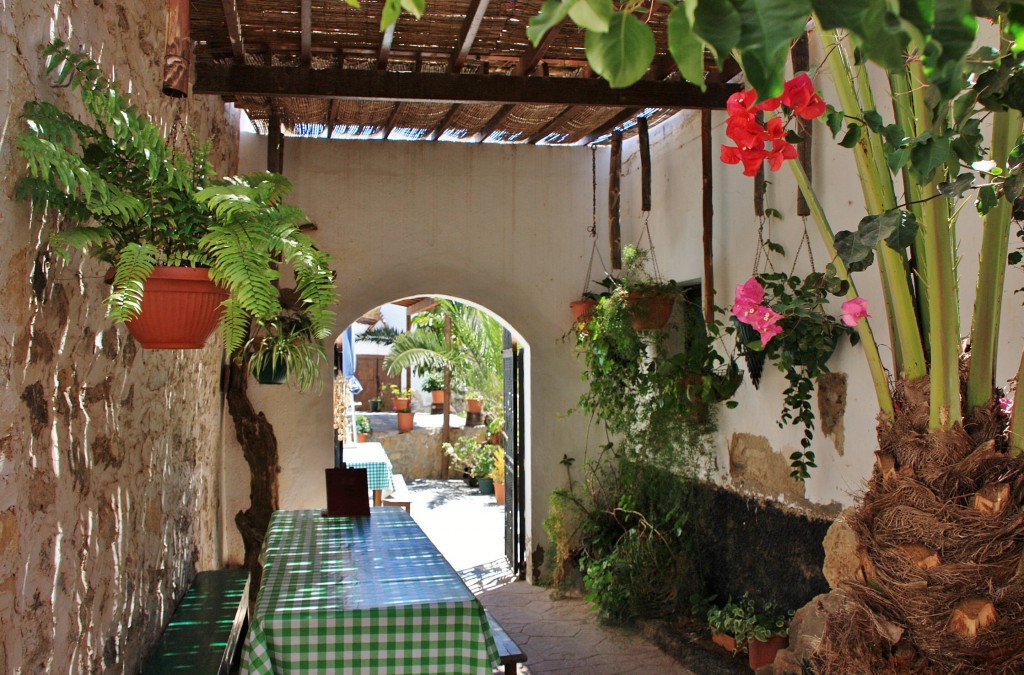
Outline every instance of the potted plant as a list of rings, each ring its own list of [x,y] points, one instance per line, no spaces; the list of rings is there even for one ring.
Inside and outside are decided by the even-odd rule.
[[[505,464],[504,449],[498,445],[487,444],[486,448],[490,449],[493,460],[493,465],[489,475],[493,482],[493,488],[497,504],[505,504]]]
[[[493,446],[486,444],[481,444],[477,455],[475,459],[471,473],[478,481],[478,487],[480,494],[489,495],[495,494],[495,482],[493,476],[495,464],[495,456],[493,452]]]
[[[214,180],[206,146],[196,149],[190,158],[171,148],[159,127],[148,120],[86,54],[74,52],[57,39],[45,48],[47,72],[56,73],[56,85],[78,91],[90,119],[80,119],[46,101],[27,101],[21,114],[28,128],[17,137],[18,152],[27,162],[28,174],[19,184],[17,196],[58,209],[72,225],[49,239],[55,253],[67,258],[72,250],[82,250],[113,267],[108,275],[113,288],[106,302],[111,319],[125,324],[145,348],[200,348],[219,322],[229,352],[234,353],[246,342],[250,321],[271,322],[282,312],[276,285],[281,261],[295,269],[297,294],[319,340],[329,334],[335,294],[330,261],[298,227],[309,220],[300,210],[281,202],[291,187],[283,176],[268,173]]]
[[[367,441],[369,436],[372,432],[372,429],[369,417],[365,415],[356,415],[356,424],[357,442],[362,443]]]
[[[620,281],[622,289],[625,293],[625,303],[632,319],[632,325],[637,330],[658,330],[664,327],[671,316],[676,297],[681,289],[674,280],[664,281],[647,271],[646,266],[650,256],[648,251],[633,245],[626,245],[623,249],[624,274]]]
[[[472,392],[467,395],[466,402],[466,410],[467,414],[481,414],[482,412],[483,401],[479,393],[475,392]]]
[[[370,412],[383,412],[383,401],[382,397],[378,395],[374,397],[369,400]]]
[[[764,603],[759,611],[755,611],[750,615],[745,636],[748,654],[748,662],[751,669],[756,670],[762,666],[773,662],[778,651],[788,646],[788,618],[783,614],[779,614],[773,603]]]
[[[237,356],[248,359],[250,370],[261,384],[284,384],[290,375],[303,391],[321,382],[321,365],[328,363],[321,339],[312,317],[299,305],[296,290],[285,288],[279,292],[282,309],[281,313],[271,321],[251,320],[249,337]]]
[[[461,435],[452,442],[446,442],[442,446],[454,465],[462,468],[465,476],[472,479],[478,484],[481,477],[487,477],[490,473],[493,466],[493,458],[490,458],[490,452],[480,438],[473,435]],[[471,481],[466,482],[472,485]]]
[[[431,394],[432,398],[432,404],[436,406],[444,404],[445,396],[445,392],[444,379],[443,375],[437,372],[430,372],[423,381],[422,386],[423,391]]]
[[[392,398],[392,405],[394,410],[400,413],[402,412],[411,413],[411,401],[414,394],[413,389],[402,389],[399,385],[391,384],[388,386],[390,394]]]
[[[707,621],[712,633],[712,641],[735,655],[746,648],[741,638],[746,632],[746,613],[741,604],[733,602],[731,598],[723,607],[712,606],[707,612]]]

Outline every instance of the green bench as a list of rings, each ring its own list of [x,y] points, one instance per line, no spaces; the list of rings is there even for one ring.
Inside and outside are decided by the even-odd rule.
[[[195,675],[226,675],[237,661],[247,622],[249,574],[247,569],[226,569],[198,573],[174,613],[155,649],[145,662],[142,671],[145,675],[190,671]]]
[[[489,623],[492,634],[494,638],[502,665],[504,669],[504,675],[515,675],[517,668],[516,664],[526,662],[527,656],[497,621],[489,611],[485,609],[485,613]]]

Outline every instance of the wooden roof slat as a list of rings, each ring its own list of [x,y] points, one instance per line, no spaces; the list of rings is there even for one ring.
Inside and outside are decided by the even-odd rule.
[[[484,142],[500,126],[513,110],[515,106],[511,104],[505,104],[485,124],[479,133],[478,143]]]
[[[431,131],[426,138],[426,140],[434,141],[442,135],[458,112],[459,106],[457,105],[452,105],[440,121]]]
[[[607,121],[606,123],[595,129],[576,144],[580,145],[588,145],[599,139],[641,112],[643,108],[627,108]]]
[[[576,106],[567,106],[561,113],[527,139],[527,144],[535,144],[547,136],[555,129],[559,127],[568,119],[577,114],[577,110]]]
[[[490,0],[472,0],[468,11],[460,29],[458,40],[449,63],[449,72],[456,73],[460,72],[467,59],[489,5]]]
[[[387,66],[388,61],[390,57],[393,40],[397,21],[389,26],[382,36],[376,64],[378,70],[384,70]]]
[[[530,73],[542,59],[551,46],[559,36],[565,23],[565,19],[563,22],[550,30],[548,32],[537,46],[529,45],[526,51],[519,61],[513,74],[518,76],[529,75]]]
[[[244,63],[244,44],[241,31],[241,25],[237,8],[236,0],[222,0],[222,5],[230,43],[235,61],[240,63]]]
[[[301,34],[300,63],[305,66],[309,66],[312,60],[312,0],[301,0],[300,10]]]
[[[586,78],[553,78],[434,73],[401,73],[378,70],[345,69],[326,71],[300,67],[280,67],[206,63],[197,65],[194,93],[239,96],[281,96],[427,102],[468,103],[577,105],[695,109],[724,109],[728,96],[740,89],[739,85],[709,83],[705,92],[687,83],[644,80],[626,88],[612,90],[605,81]]]

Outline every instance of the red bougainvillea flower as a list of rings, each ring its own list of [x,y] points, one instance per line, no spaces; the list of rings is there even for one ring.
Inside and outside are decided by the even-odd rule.
[[[742,162],[744,167],[743,174],[747,176],[755,176],[757,173],[768,153],[762,149],[745,149],[732,146],[722,145],[720,161],[727,164],[736,164]]]
[[[784,122],[781,118],[776,117],[769,120],[765,128],[766,140],[772,141],[772,150],[766,154],[771,170],[777,171],[785,160],[794,159],[798,156],[797,150],[793,144],[786,140],[786,131]]]
[[[861,297],[855,297],[854,299],[844,302],[841,306],[843,323],[848,326],[853,327],[862,319],[870,316],[867,311],[867,301]]]
[[[826,112],[826,105],[815,89],[807,73],[802,73],[784,83],[784,89],[781,99],[782,104],[793,110],[795,114],[804,119],[810,120],[819,117]]]
[[[765,128],[752,116],[735,115],[728,118],[726,126],[726,136],[735,142],[740,149],[762,149],[767,136]]]

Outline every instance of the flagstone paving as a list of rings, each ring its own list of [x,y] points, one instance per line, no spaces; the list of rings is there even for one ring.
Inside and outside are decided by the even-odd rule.
[[[496,504],[493,496],[481,495],[461,481],[435,481],[418,480],[409,482],[413,517],[512,638],[528,656],[528,662],[517,667],[520,675],[564,674],[611,675],[623,673],[650,673],[660,675],[694,675],[691,671],[631,630],[601,625],[586,601],[580,598],[552,599],[548,589],[514,580],[504,558],[504,508]]]

